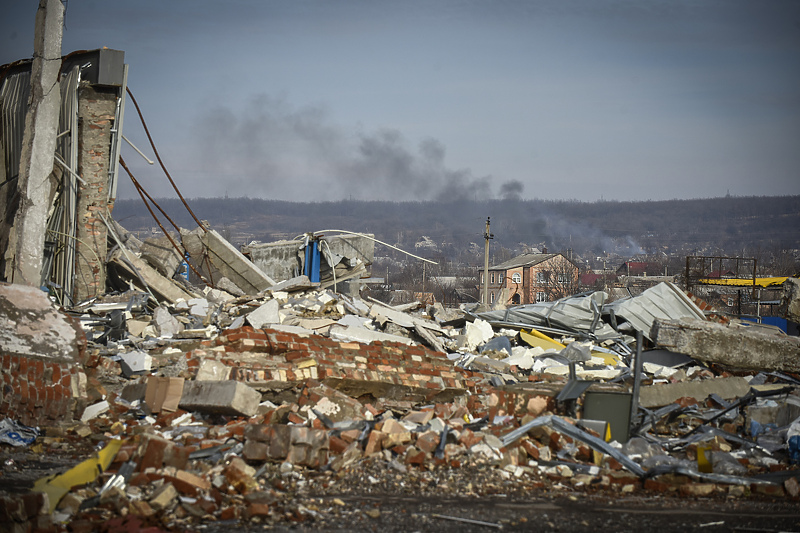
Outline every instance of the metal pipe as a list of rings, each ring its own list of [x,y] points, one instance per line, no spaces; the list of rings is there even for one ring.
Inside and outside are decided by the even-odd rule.
[[[151,160],[137,147],[123,134],[122,136],[121,134],[122,139],[128,143],[135,151],[151,165],[154,165],[154,161]]]

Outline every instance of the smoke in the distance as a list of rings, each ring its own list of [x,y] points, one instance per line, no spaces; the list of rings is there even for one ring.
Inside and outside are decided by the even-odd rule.
[[[424,200],[450,201],[468,199],[490,199],[495,197],[493,177],[489,176],[474,176],[469,169],[451,169],[445,162],[446,148],[439,140],[427,138],[415,146],[396,129],[382,129],[371,132],[355,131],[351,133],[332,122],[326,109],[318,106],[295,108],[283,99],[262,95],[252,99],[245,111],[239,112],[223,105],[210,106],[201,115],[196,124],[195,160],[200,162],[196,183],[197,189],[208,189],[208,196],[222,195],[258,197],[293,200],[305,200],[311,198],[336,200],[350,197],[361,200],[417,201]],[[500,184],[497,195],[501,198],[521,198],[523,184],[515,180]]]

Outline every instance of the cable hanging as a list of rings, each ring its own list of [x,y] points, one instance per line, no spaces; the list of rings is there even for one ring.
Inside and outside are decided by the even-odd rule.
[[[186,252],[184,247],[183,251],[177,244],[164,227],[151,208],[147,200],[148,199],[156,206],[173,225],[180,235],[180,230],[162,209],[143,188],[136,179],[122,157],[120,157],[120,164],[129,176],[133,184],[154,220],[175,249],[182,257],[186,258]],[[187,260],[186,263],[199,278],[208,286],[213,288],[213,285],[207,281],[205,277],[193,266],[191,262]]]
[[[126,86],[126,90],[131,99],[136,109],[141,122],[148,139],[156,157],[161,167],[176,193],[198,226],[202,228],[205,233],[209,230],[201,223],[187,203],[165,166],[159,154],[145,121],[139,106],[129,86]]]

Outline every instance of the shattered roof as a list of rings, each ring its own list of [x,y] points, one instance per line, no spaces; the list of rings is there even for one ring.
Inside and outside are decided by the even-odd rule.
[[[597,291],[593,293],[578,295],[561,299],[554,302],[544,302],[519,306],[504,310],[492,311],[478,314],[479,317],[493,324],[507,324],[545,326],[551,328],[559,328],[570,331],[592,333],[599,339],[613,338],[618,336],[617,332],[600,320],[602,306],[608,296],[602,291]]]
[[[642,332],[644,336],[650,339],[650,330],[656,318],[670,319],[693,318],[705,320],[705,316],[702,310],[677,286],[668,282],[662,282],[637,296],[612,302],[603,306],[603,315],[613,313],[618,318],[624,318],[635,329]]]

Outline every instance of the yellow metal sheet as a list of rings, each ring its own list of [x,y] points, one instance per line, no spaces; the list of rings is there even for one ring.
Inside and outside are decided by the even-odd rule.
[[[616,366],[620,364],[620,360],[618,356],[607,352],[599,351],[591,351],[591,355],[598,358],[603,359],[605,365]]]
[[[753,278],[705,278],[698,281],[703,284],[727,286],[747,287],[751,287],[754,285]],[[764,288],[782,285],[789,277],[757,277],[755,280],[755,286]]]
[[[44,492],[48,495],[51,514],[55,509],[61,498],[69,492],[72,487],[92,482],[109,467],[124,441],[117,439],[113,439],[101,450],[88,459],[62,474],[52,477],[48,476],[37,480],[34,485],[34,491]]]
[[[546,350],[553,349],[559,351],[565,348],[565,345],[553,339],[534,329],[529,330],[531,331],[521,330],[520,332],[520,336],[523,341],[533,347],[539,347],[546,351]]]

